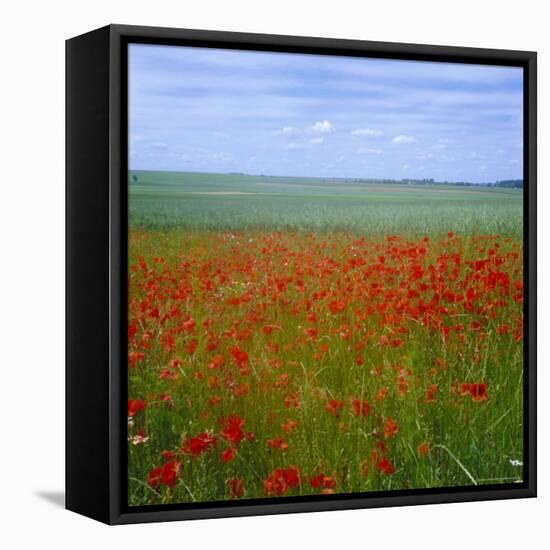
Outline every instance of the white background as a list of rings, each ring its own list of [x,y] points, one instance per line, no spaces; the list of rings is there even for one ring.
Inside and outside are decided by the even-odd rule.
[[[541,215],[550,209],[545,177],[550,171],[547,149],[550,125],[548,104],[550,65],[549,20],[543,0],[462,0],[453,2],[420,0],[339,1],[323,4],[321,0],[197,0],[193,2],[156,0],[32,1],[4,2],[1,9],[0,122],[1,161],[0,230],[0,370],[0,543],[5,548],[41,547],[80,548],[292,548],[442,548],[543,548],[549,541],[548,439],[541,436],[548,425],[548,406],[540,397],[550,390],[544,368],[548,353],[548,284],[542,280],[549,276],[548,259],[549,221]],[[62,509],[64,477],[64,40],[109,23],[120,23],[497,48],[535,50],[539,52],[539,281],[539,472],[539,499],[201,521],[110,528]],[[94,334],[90,334],[89,346],[94,346]]]

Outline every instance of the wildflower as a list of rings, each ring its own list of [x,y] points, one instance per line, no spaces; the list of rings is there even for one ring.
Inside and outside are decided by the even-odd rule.
[[[282,429],[287,433],[291,433],[293,431],[298,427],[299,423],[295,420],[289,419],[289,420],[281,425]]]
[[[180,463],[176,461],[171,461],[150,471],[148,477],[148,481],[151,487],[156,488],[159,484],[163,484],[170,488],[175,486],[177,479],[177,475],[180,468]]]
[[[184,453],[196,457],[208,451],[216,445],[216,436],[209,432],[202,432],[194,437],[187,437],[181,450]]]
[[[379,472],[389,475],[392,475],[395,471],[395,469],[393,465],[389,462],[387,458],[383,457],[377,462],[377,468]]]
[[[327,476],[323,473],[321,473],[316,476],[310,479],[310,484],[312,488],[319,489],[335,489],[336,485],[336,481],[334,476]]]
[[[135,416],[139,411],[143,410],[146,406],[146,402],[142,400],[138,399],[129,399],[128,402],[128,416],[131,417]]]
[[[268,496],[273,496],[275,495],[280,496],[284,494],[289,490],[299,485],[300,481],[300,476],[299,471],[295,466],[290,466],[286,468],[278,468],[269,475],[264,482],[264,490]]]
[[[340,412],[343,406],[343,401],[333,399],[328,401],[325,408],[328,413],[333,415],[337,417],[340,416]]]
[[[421,456],[426,456],[430,451],[430,447],[428,442],[424,440],[424,442],[417,446],[417,453]]]
[[[352,413],[355,417],[364,416],[369,416],[372,412],[372,406],[366,401],[362,401],[357,398],[351,398],[350,402],[352,406]]]
[[[230,443],[237,445],[245,438],[245,434],[242,429],[244,425],[244,420],[236,415],[232,415],[225,419],[220,419],[219,422],[222,426],[220,433],[221,437]]]
[[[273,449],[278,449],[284,452],[288,450],[288,445],[283,439],[279,438],[275,439],[269,439],[266,441],[267,445]]]
[[[235,455],[235,451],[233,447],[229,447],[221,453],[221,460],[224,462],[230,462],[234,459]]]
[[[391,418],[389,416],[386,420],[384,428],[384,438],[386,439],[390,438],[394,436],[398,433],[398,427],[397,423]]]

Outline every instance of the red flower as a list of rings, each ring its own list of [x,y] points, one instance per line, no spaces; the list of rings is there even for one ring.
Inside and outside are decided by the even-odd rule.
[[[480,383],[476,384],[472,384],[470,392],[473,401],[485,401],[487,398],[486,387],[486,383]]]
[[[420,456],[424,456],[428,454],[429,454],[430,450],[429,443],[426,441],[422,442],[417,448],[417,452]]]
[[[391,418],[389,416],[386,420],[384,430],[384,438],[387,439],[394,436],[398,433],[398,427],[397,423]]]
[[[135,320],[128,324],[128,340],[130,341],[136,335],[138,328],[138,324]]]
[[[298,395],[296,394],[292,394],[284,397],[284,404],[286,408],[300,408],[300,400]]]
[[[186,346],[186,349],[189,354],[192,355],[196,352],[198,345],[198,344],[197,340],[193,339],[194,340],[189,341]]]
[[[375,396],[375,398],[377,401],[384,400],[388,393],[388,389],[385,387],[383,387],[379,389]]]
[[[139,352],[131,351],[128,355],[128,363],[130,368],[134,368],[137,362],[141,361],[143,360],[145,356],[143,352]]]
[[[362,416],[369,416],[372,412],[372,406],[366,401],[362,401],[357,398],[351,398],[352,414],[357,417]]]
[[[288,449],[288,445],[283,439],[279,438],[277,439],[269,439],[266,441],[267,445],[273,449],[278,449],[282,451],[287,451]]]
[[[240,443],[244,438],[245,434],[242,429],[244,425],[244,420],[236,415],[232,415],[225,419],[220,419],[219,423],[223,426],[220,432],[221,437],[227,441],[231,443],[236,445]]]
[[[286,433],[290,433],[295,430],[298,426],[298,422],[294,420],[290,419],[289,420],[281,425],[281,426]]]
[[[324,473],[320,473],[320,474],[310,479],[310,484],[312,488],[319,489],[335,489],[336,485],[336,479],[332,476],[327,476],[326,477]]]
[[[177,475],[180,467],[180,463],[176,461],[170,461],[160,467],[155,468],[151,470],[148,476],[148,483],[154,488],[160,484],[164,484],[170,488],[175,486],[177,479]]]
[[[239,367],[247,364],[249,359],[248,353],[246,351],[242,350],[236,346],[233,346],[230,352],[234,360],[237,364]]]
[[[235,451],[233,447],[229,447],[221,453],[221,460],[224,462],[230,462],[234,459],[235,455]]]
[[[389,475],[394,474],[395,470],[394,466],[390,463],[386,457],[382,457],[377,463],[377,468],[379,472]]]
[[[486,387],[486,383],[464,383],[460,385],[460,394],[463,396],[469,395],[472,397],[472,401],[476,402],[485,401],[487,398]]]
[[[290,489],[299,485],[300,481],[300,475],[298,469],[292,465],[287,468],[278,468],[272,472],[272,473],[264,482],[264,488],[267,495],[271,496],[276,495],[280,496],[286,493]]]
[[[129,399],[128,402],[128,416],[133,417],[138,412],[142,410],[146,407],[146,402],[142,400],[138,399]]]
[[[436,385],[432,384],[428,387],[426,395],[426,401],[431,403],[436,401],[435,400],[435,394],[437,393],[438,389]]]
[[[338,417],[343,406],[343,401],[332,399],[327,403],[325,408],[328,413]]]
[[[331,302],[328,306],[331,312],[331,313],[336,314],[340,313],[345,310],[346,306],[347,306],[346,302],[341,300],[342,301],[335,301]]]
[[[212,359],[208,366],[209,369],[215,369],[221,367],[224,363],[224,357],[221,355],[215,355]]]
[[[211,433],[207,432],[200,432],[197,436],[193,437],[187,437],[181,450],[185,453],[195,457],[209,450],[215,446],[216,442],[216,436]]]
[[[196,323],[194,319],[193,318],[189,318],[188,320],[182,322],[181,325],[181,330],[185,332],[192,333]]]

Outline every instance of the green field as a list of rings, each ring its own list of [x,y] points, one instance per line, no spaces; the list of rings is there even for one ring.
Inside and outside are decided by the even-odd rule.
[[[223,174],[133,171],[129,176],[129,217],[131,226],[150,229],[175,227],[200,230],[276,230],[284,229],[325,231],[344,230],[364,232],[371,234],[407,233],[416,235],[444,233],[451,231],[464,234],[501,234],[522,236],[522,190],[479,187],[460,187],[448,185],[364,184],[332,179],[277,177]]]
[[[274,497],[334,494],[516,483],[523,480],[523,273],[522,194],[518,190],[443,185],[361,184],[341,180],[141,171],[129,174],[128,371],[128,502],[130,506]]]

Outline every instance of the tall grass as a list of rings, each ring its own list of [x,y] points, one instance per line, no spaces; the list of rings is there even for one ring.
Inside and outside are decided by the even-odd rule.
[[[137,211],[131,212],[129,285],[130,354],[129,397],[141,405],[129,417],[129,505],[214,501],[235,498],[460,486],[516,482],[522,479],[523,344],[522,339],[522,251],[517,212],[513,221],[502,214],[516,209],[496,211],[487,206],[440,206],[435,212],[430,205],[380,207],[292,204],[263,205],[239,211],[239,202],[205,202],[200,210],[181,203],[173,217],[147,224]],[[243,432],[254,434],[235,442],[224,437],[224,423],[233,414],[244,421]],[[295,467],[300,482],[279,485],[280,493],[269,488],[275,471]],[[215,442],[194,455],[187,444],[202,433],[210,434]],[[165,483],[157,478],[163,465],[174,468],[175,478]],[[242,491],[231,491],[236,479]],[[222,460],[229,448],[234,458]],[[474,390],[463,384],[480,384]]]

